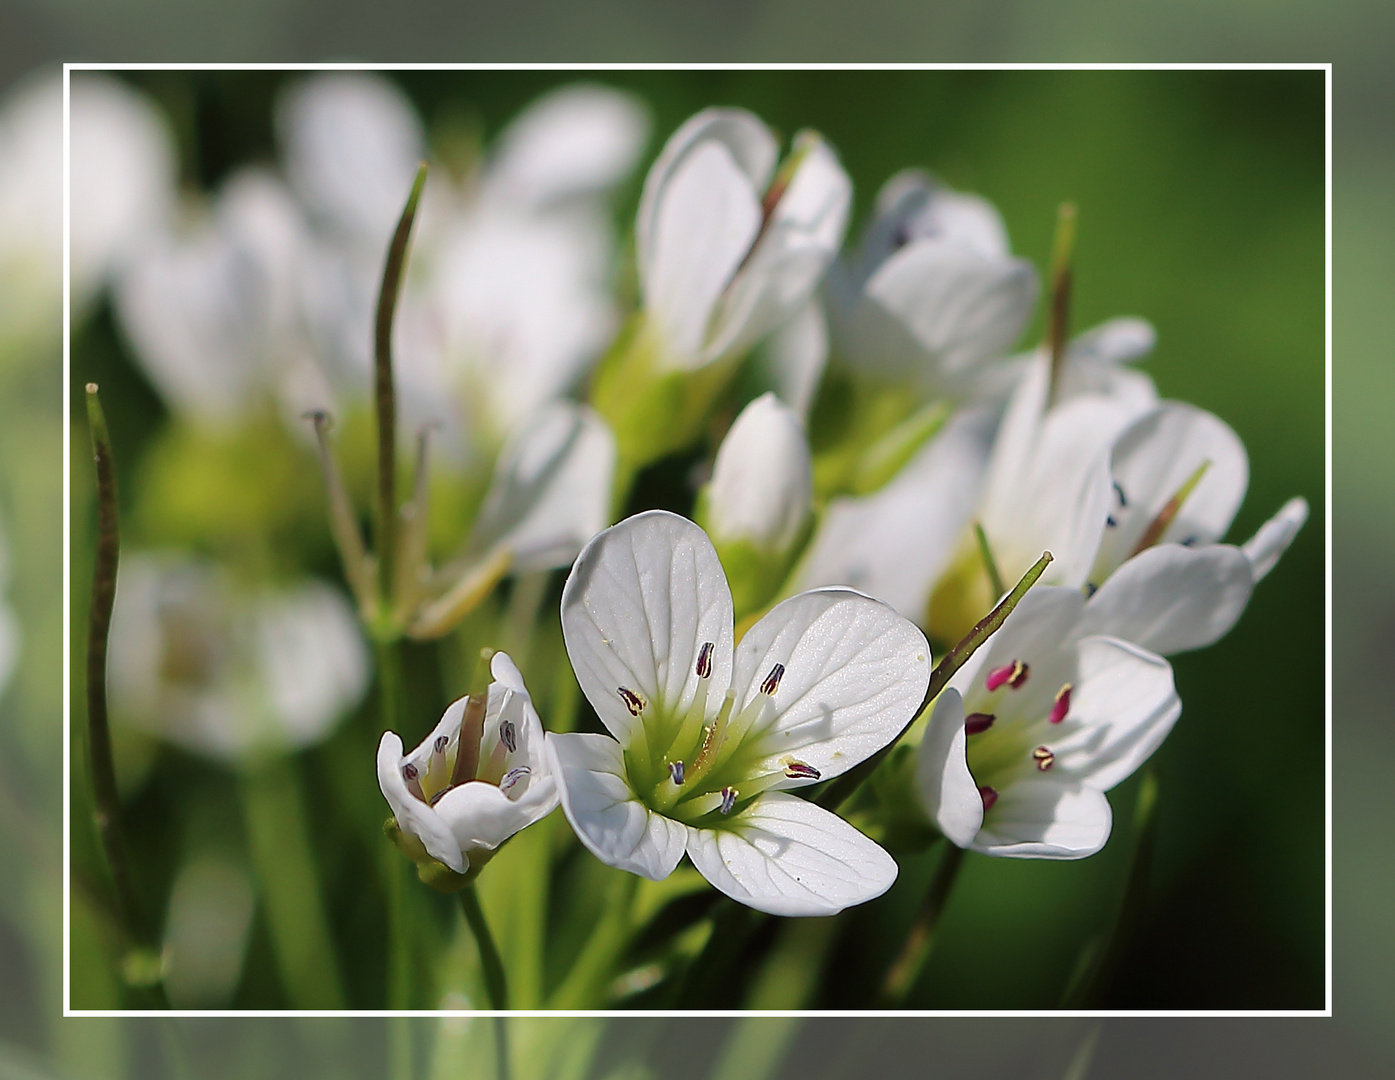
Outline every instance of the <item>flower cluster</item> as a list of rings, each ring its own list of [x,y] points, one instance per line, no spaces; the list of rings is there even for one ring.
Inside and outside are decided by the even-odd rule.
[[[275,103],[276,162],[233,171],[211,195],[176,194],[169,132],[133,90],[83,75],[74,79],[74,251],[110,289],[116,325],[179,433],[152,451],[148,474],[179,497],[141,510],[148,537],[189,540],[223,560],[138,552],[124,562],[110,659],[117,718],[227,762],[324,739],[367,693],[373,638],[386,727],[422,729],[396,702],[403,639],[431,642],[449,688],[463,645],[509,644],[409,754],[396,731],[380,735],[376,778],[393,815],[386,830],[434,887],[465,892],[514,835],[560,808],[582,846],[606,864],[653,881],[669,878],[684,859],[723,895],[780,916],[831,915],[892,888],[906,823],[984,855],[1075,860],[1101,850],[1112,829],[1108,792],[1147,762],[1183,712],[1168,656],[1212,645],[1229,631],[1306,520],[1307,502],[1296,497],[1243,544],[1225,542],[1249,484],[1249,458],[1236,432],[1205,409],[1165,398],[1137,364],[1155,348],[1153,326],[1132,316],[1069,333],[1074,210],[1062,212],[1054,263],[1044,284],[989,201],[911,169],[886,181],[856,242],[845,245],[854,189],[833,145],[813,130],[782,138],[745,109],[707,108],[677,128],[655,155],[639,190],[631,247],[621,242],[612,211],[646,150],[648,113],[630,94],[584,83],[549,92],[486,144],[469,125],[428,130],[401,89],[377,76],[332,72],[286,83]],[[230,543],[207,533],[262,503],[190,496],[176,480],[192,453],[236,476],[247,462],[319,461],[334,541],[355,606],[321,583],[272,575],[277,536],[303,536],[301,488]],[[540,647],[557,613],[570,672],[549,683]],[[369,551],[354,502],[377,477],[376,552]],[[1042,297],[1049,308],[1041,344],[1019,347]],[[397,498],[398,454],[416,450],[407,498]],[[375,474],[366,449],[371,416],[379,440]],[[559,601],[546,574],[570,567]]]

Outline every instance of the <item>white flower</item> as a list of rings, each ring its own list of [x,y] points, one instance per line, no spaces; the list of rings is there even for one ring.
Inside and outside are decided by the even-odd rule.
[[[571,391],[613,334],[619,317],[608,287],[616,245],[606,199],[636,161],[648,128],[642,108],[627,94],[592,86],[572,86],[545,96],[510,123],[484,164],[456,185],[447,169],[435,167],[423,193],[410,261],[394,328],[394,363],[404,439],[425,424],[438,423],[446,433],[437,442],[438,460],[458,470],[478,455],[487,461],[542,405]],[[426,145],[421,124],[409,99],[394,83],[377,76],[336,74],[311,77],[289,89],[277,106],[278,132],[288,175],[312,219],[312,242],[298,287],[308,328],[324,366],[324,384],[303,388],[301,407],[335,409],[334,395],[360,397],[370,387],[372,320],[386,246]]]
[[[636,249],[644,308],[661,344],[660,364],[691,370],[740,353],[793,316],[810,297],[841,242],[850,205],[851,185],[831,149],[812,131],[797,135],[790,159],[772,182],[778,150],[775,138],[758,118],[740,109],[706,109],[688,120],[668,141],[645,180],[636,227]]]
[[[166,739],[194,753],[231,763],[261,753],[286,752],[318,742],[360,701],[369,683],[370,661],[351,607],[336,590],[312,580],[287,589],[239,590],[219,566],[180,555],[139,553],[122,557],[110,639],[110,689],[115,719]]]
[[[1165,655],[1209,645],[1229,631],[1244,610],[1254,586],[1271,570],[1308,517],[1307,501],[1293,498],[1243,546],[1220,543],[1242,502],[1248,482],[1248,460],[1242,443],[1231,428],[1209,412],[1184,403],[1166,402],[1137,419],[1116,441],[1111,455],[1112,499],[1104,533],[1086,588],[1092,595],[1084,617],[1094,632],[1113,634]]]
[[[745,541],[763,552],[787,553],[805,527],[811,514],[812,482],[810,454],[802,423],[794,412],[770,392],[747,404],[729,429],[716,454],[711,480],[706,490],[706,529],[716,544]]]
[[[1105,792],[1132,774],[1162,742],[1182,711],[1169,664],[1159,656],[1117,638],[1092,635],[1084,624],[1085,597],[1076,589],[1037,587],[1027,594],[988,645],[959,670],[935,705],[919,751],[917,778],[925,808],[944,834],[956,845],[997,856],[1073,859],[1096,853],[1108,839],[1112,818]]]
[[[843,357],[852,364],[886,376],[912,381],[933,396],[973,397],[986,362],[1000,357],[1022,332],[1030,318],[1037,295],[1037,278],[1031,263],[1011,256],[1006,230],[996,210],[982,197],[952,191],[913,169],[896,175],[883,186],[856,256],[839,260],[830,273],[827,291],[834,334]]]
[[[884,851],[837,816],[788,791],[841,774],[888,743],[911,718],[929,681],[930,653],[922,634],[884,604],[846,589],[803,593],[776,606],[733,647],[733,603],[714,547],[698,526],[673,514],[655,510],[626,520],[596,536],[579,555],[562,595],[564,641],[580,685],[610,734],[549,735],[566,815],[586,847],[608,864],[657,880],[671,873],[685,853],[712,885],[740,902],[777,915],[827,915],[882,894],[895,880],[897,865]]]
[[[305,242],[303,221],[289,193],[272,175],[256,168],[236,172],[220,189],[210,208],[187,206],[187,226],[155,232],[116,282],[116,310],[138,361],[171,408],[202,423],[228,423],[240,419],[249,407],[271,397],[290,376],[290,369],[307,364],[308,341],[301,329],[295,297]]]
[[[404,755],[401,738],[390,730],[381,737],[376,758],[379,786],[404,836],[419,842],[429,856],[461,875],[481,866],[500,845],[518,831],[549,814],[558,804],[557,788],[545,749],[543,729],[518,669],[505,653],[495,653],[491,661],[492,677],[481,725],[462,734],[469,698],[461,698],[448,707],[436,727],[411,754]],[[462,745],[473,760],[457,761]]]

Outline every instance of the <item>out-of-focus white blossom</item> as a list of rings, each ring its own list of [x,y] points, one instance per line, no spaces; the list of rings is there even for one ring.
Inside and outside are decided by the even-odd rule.
[[[809,299],[843,239],[851,198],[851,184],[831,149],[813,131],[798,134],[787,163],[776,173],[778,147],[774,136],[757,117],[741,109],[706,109],[690,119],[671,136],[646,178],[636,226],[636,248],[644,307],[659,342],[659,364],[692,369],[741,352],[790,319]]]
[[[954,191],[913,170],[897,174],[883,186],[857,252],[838,261],[830,273],[827,291],[832,327],[840,356],[855,367],[883,378],[912,382],[930,396],[973,397],[985,381],[987,362],[1000,358],[1028,325],[1037,295],[1037,277],[1030,262],[1011,256],[1006,230],[996,210],[984,198]]]
[[[110,638],[109,679],[114,720],[230,765],[259,754],[291,751],[321,741],[359,703],[369,683],[370,659],[351,607],[335,589],[311,580],[286,588],[240,588],[219,565],[174,553],[133,553],[122,556]]]

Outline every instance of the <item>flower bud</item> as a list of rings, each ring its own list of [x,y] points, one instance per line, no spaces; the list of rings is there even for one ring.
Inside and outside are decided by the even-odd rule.
[[[806,531],[811,517],[812,474],[809,448],[801,421],[793,411],[770,392],[750,403],[737,418],[717,452],[712,479],[705,491],[699,514],[719,553],[730,578],[738,611],[754,609],[777,589]]]

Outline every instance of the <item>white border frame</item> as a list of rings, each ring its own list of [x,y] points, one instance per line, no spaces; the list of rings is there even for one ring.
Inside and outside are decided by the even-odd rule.
[[[63,421],[63,670],[63,1017],[201,1017],[258,1018],[311,1017],[416,1018],[488,1016],[550,1017],[665,1017],[994,1018],[1272,1018],[1333,1017],[1332,878],[1333,837],[1332,608],[1332,142],[1332,63],[965,63],[389,63],[84,63],[64,63],[63,84]],[[73,71],[208,71],[514,71],[753,70],[757,71],[830,70],[1045,70],[1049,71],[1214,70],[1239,71],[1307,70],[1325,72],[1325,604],[1326,820],[1325,824],[1326,918],[1325,1008],[1317,1010],[573,1010],[139,1010],[76,1010],[70,1006],[71,648],[71,497],[70,214],[70,84]]]

